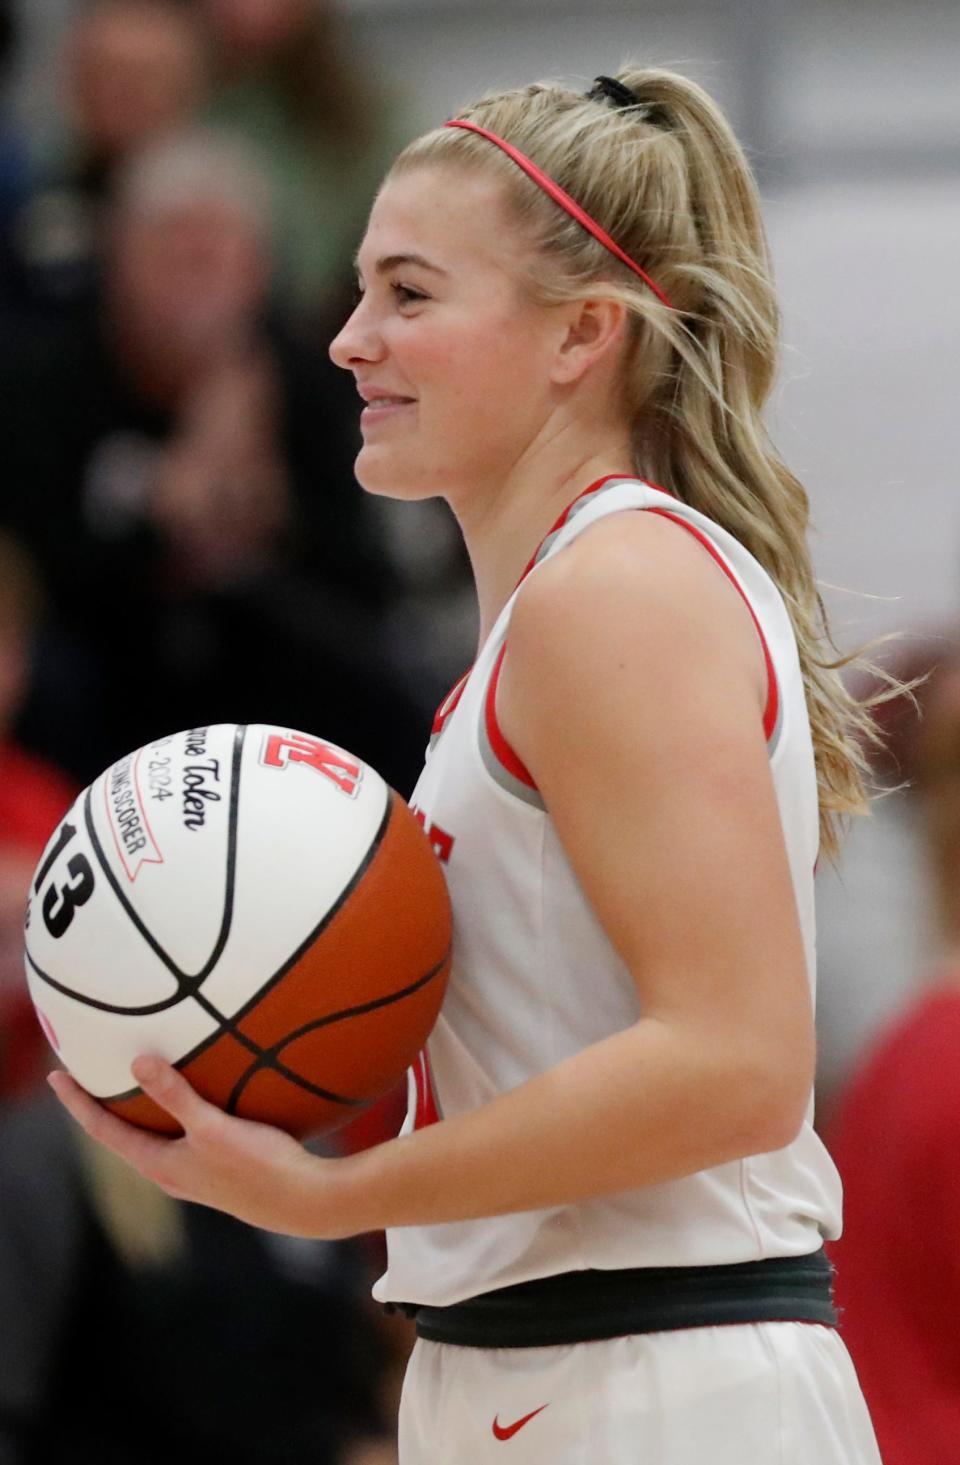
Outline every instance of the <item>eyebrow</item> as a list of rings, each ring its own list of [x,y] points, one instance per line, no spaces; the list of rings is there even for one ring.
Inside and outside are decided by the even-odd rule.
[[[398,267],[406,265],[413,265],[441,275],[447,276],[448,272],[419,254],[413,253],[400,253],[382,257],[377,262],[375,266],[375,273],[380,276]],[[359,254],[354,259],[354,269],[360,274],[359,259]]]

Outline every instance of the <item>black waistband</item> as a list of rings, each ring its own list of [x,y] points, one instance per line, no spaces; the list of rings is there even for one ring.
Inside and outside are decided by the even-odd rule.
[[[836,1326],[837,1318],[832,1299],[832,1267],[822,1248],[813,1254],[726,1265],[577,1271],[504,1287],[446,1307],[387,1304],[416,1318],[417,1336],[428,1340],[483,1348],[551,1346],[634,1334],[718,1325],[770,1321],[797,1321]]]

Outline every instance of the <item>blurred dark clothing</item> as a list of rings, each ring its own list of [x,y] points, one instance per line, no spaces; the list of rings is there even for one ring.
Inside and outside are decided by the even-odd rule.
[[[0,110],[0,322],[5,333],[19,326],[25,314],[31,310],[44,309],[55,299],[59,309],[60,268],[50,271],[39,262],[38,252],[42,242],[36,237],[39,228],[51,243],[54,221],[48,208],[45,226],[43,205],[34,210],[37,182],[25,139],[16,124]],[[83,268],[84,285],[90,278],[89,265],[85,262]],[[71,266],[70,294],[77,290]]]
[[[392,593],[390,567],[378,543],[370,510],[351,472],[358,441],[358,401],[350,379],[331,365],[325,353],[274,329],[266,336],[281,388],[281,454],[287,473],[292,520],[269,561],[234,581],[205,587],[189,581],[150,520],[144,496],[175,426],[173,417],[138,394],[117,360],[95,310],[68,321],[42,324],[0,354],[0,435],[7,480],[0,520],[22,538],[38,559],[51,601],[32,693],[21,723],[23,739],[85,783],[112,760],[153,736],[202,722],[266,720],[317,733],[361,755],[406,795],[418,775],[427,729],[408,692],[396,685],[381,649],[382,618]]]
[[[85,0],[57,19],[57,103],[64,134],[56,145],[48,138],[27,197],[22,196],[0,257],[0,300],[13,320],[32,309],[56,312],[75,308],[90,296],[102,259],[109,205],[115,177],[150,142],[189,126],[206,96],[206,51],[194,4],[169,4],[162,0]],[[0,2],[0,15],[10,7]]]
[[[20,127],[0,109],[0,231],[5,233],[28,197],[33,179],[33,175],[26,139]]]
[[[35,184],[34,169],[31,159],[28,138],[9,105],[0,104],[0,309],[5,297],[9,263],[16,251],[14,236],[16,224]],[[0,76],[6,82],[9,63],[16,51],[18,38],[11,0],[0,0]]]
[[[383,1364],[382,1345],[365,1299],[366,1279],[350,1244],[280,1242],[203,1206],[181,1205],[184,1248],[167,1261],[132,1265],[120,1255],[91,1200],[81,1149],[56,1103],[47,1097],[8,1111],[0,1118],[0,1465],[209,1465],[210,1460],[239,1465],[334,1465],[348,1440],[380,1432],[375,1395]]]
[[[77,174],[34,179],[9,210],[0,248],[0,316],[5,333],[29,329],[34,318],[55,320],[89,308],[97,290],[102,271],[102,241],[107,175],[97,164],[78,169]]]
[[[828,1248],[837,1268],[836,1297],[841,1317],[841,1333],[853,1359],[871,1413],[884,1465],[940,1465],[960,1458],[960,1170],[957,1160],[960,1131],[960,983],[928,991],[892,1023],[851,1081],[827,1140],[844,1182],[844,1236]]]

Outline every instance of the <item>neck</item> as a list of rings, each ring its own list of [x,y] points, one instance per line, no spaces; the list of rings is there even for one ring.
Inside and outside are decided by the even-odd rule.
[[[612,431],[594,441],[565,442],[559,439],[525,456],[487,494],[449,495],[449,501],[461,527],[475,580],[480,615],[479,648],[483,645],[540,543],[567,506],[592,483],[608,475],[634,475],[629,437]]]

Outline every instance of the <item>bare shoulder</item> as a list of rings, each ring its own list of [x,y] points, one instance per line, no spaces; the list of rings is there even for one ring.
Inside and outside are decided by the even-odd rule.
[[[653,513],[625,512],[610,516],[587,528],[576,540],[537,569],[522,586],[512,613],[505,670],[505,687],[518,687],[521,680],[542,690],[545,679],[575,680],[577,686],[631,666],[665,685],[677,685],[689,676],[738,682],[762,712],[767,692],[765,659],[757,630],[743,596],[697,538],[670,520]]]

